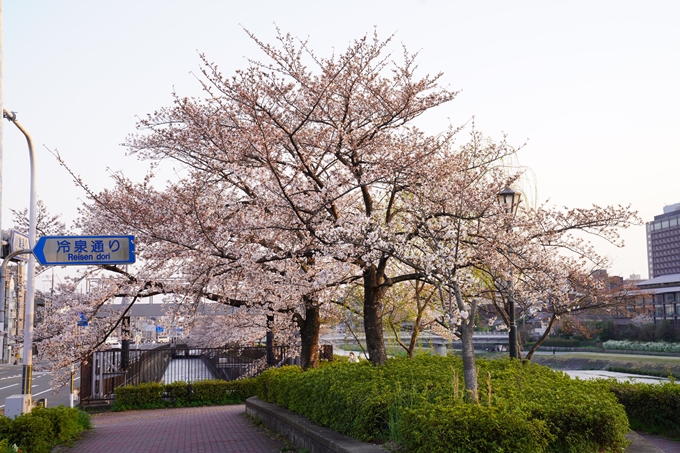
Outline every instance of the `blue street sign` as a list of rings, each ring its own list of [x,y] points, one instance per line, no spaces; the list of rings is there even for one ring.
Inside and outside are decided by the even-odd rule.
[[[134,245],[134,236],[44,236],[39,239],[33,250],[33,254],[41,265],[93,265],[116,264],[130,264],[135,262]]]
[[[161,333],[165,330],[164,329],[162,326],[156,326],[156,332]]]

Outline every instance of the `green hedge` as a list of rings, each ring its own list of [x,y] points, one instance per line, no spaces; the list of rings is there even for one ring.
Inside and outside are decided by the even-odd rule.
[[[234,381],[211,380],[191,383],[177,382],[171,384],[147,383],[134,386],[124,386],[116,388],[112,411],[172,407],[181,407],[226,404],[238,404],[243,403],[245,399],[256,394],[257,383],[255,379],[243,379]]]
[[[29,413],[20,415],[14,419],[6,417],[0,417],[0,445],[4,445],[5,449],[9,446],[15,445],[24,452],[37,453],[49,453],[54,446],[67,444],[76,438],[83,431],[92,427],[89,415],[79,410],[61,406],[52,408],[35,408]]]
[[[332,363],[318,369],[302,372],[296,366],[268,370],[259,377],[258,394],[260,398],[299,413],[314,422],[363,441],[393,441],[414,452],[455,451],[449,441],[462,442],[461,451],[476,451],[615,452],[622,451],[627,443],[628,422],[623,408],[606,386],[568,378],[566,374],[539,365],[508,360],[478,360],[480,405],[465,403],[462,364],[460,358],[423,356],[412,359],[390,359],[384,366],[375,367],[366,362],[357,364]],[[438,440],[446,432],[447,441]]]
[[[673,438],[680,439],[680,419],[678,415],[680,411],[680,385],[672,381],[664,384],[627,383],[611,383],[611,390],[625,408],[632,429],[665,436]]]
[[[474,452],[479,453],[512,452],[535,453],[544,452],[549,442],[555,439],[544,422],[539,420],[527,420],[524,415],[495,407],[489,407],[466,404],[457,404],[450,406],[431,404],[425,404],[417,409],[405,408],[400,423],[400,443],[409,446],[409,453],[463,453]]]

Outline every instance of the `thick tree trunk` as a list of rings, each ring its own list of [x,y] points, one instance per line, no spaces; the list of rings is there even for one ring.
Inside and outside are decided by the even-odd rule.
[[[383,326],[383,307],[382,298],[386,289],[382,285],[384,282],[384,273],[374,266],[364,270],[363,278],[364,284],[364,329],[366,337],[366,344],[370,362],[375,365],[380,365],[386,363],[387,357],[384,343]]]
[[[478,400],[478,380],[473,342],[474,321],[468,319],[461,324],[462,359],[463,363],[464,378],[466,391],[465,398],[472,401],[477,402]]]
[[[303,321],[300,317],[298,323],[300,328],[301,342],[301,367],[305,369],[318,367],[319,361],[319,344],[320,322],[320,311],[318,306],[305,300],[305,317]]]

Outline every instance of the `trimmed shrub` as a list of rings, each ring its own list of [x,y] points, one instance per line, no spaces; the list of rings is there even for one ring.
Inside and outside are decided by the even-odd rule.
[[[611,390],[625,408],[632,429],[665,436],[673,438],[680,439],[680,420],[678,416],[680,412],[680,386],[673,381],[665,384],[625,383],[611,383]]]
[[[52,437],[57,444],[61,444],[75,438],[82,430],[79,424],[79,411],[62,406],[51,408],[36,408],[32,410],[31,414],[36,417],[42,418],[49,422],[52,427]]]
[[[228,384],[232,391],[232,393],[235,398],[235,402],[239,404],[243,402],[248,398],[257,394],[258,379],[254,378],[249,378],[247,379],[241,379],[234,381],[228,381]]]
[[[526,441],[504,437],[513,432],[495,425],[497,419],[502,423],[507,418],[510,425],[526,423],[526,430],[516,432],[519,439],[531,436],[534,443],[526,444],[536,451],[561,452],[594,451],[622,451],[627,443],[625,436],[628,430],[628,423],[623,408],[605,386],[570,379],[566,374],[538,365],[508,360],[478,361],[481,406],[465,404],[462,365],[460,358],[420,356],[413,359],[391,359],[379,368],[366,363],[355,364],[343,363],[330,364],[322,368],[304,372],[294,367],[268,371],[261,376],[260,398],[299,413],[315,423],[364,441],[389,440],[428,452],[434,439],[426,439],[432,432],[414,426],[417,420],[425,422],[432,418],[431,413],[439,414],[447,420],[458,422],[456,411],[460,411],[468,431],[450,436],[465,436],[466,445],[478,445],[479,451],[504,451],[513,451],[509,445],[522,444]],[[494,434],[490,441],[487,434],[489,428]],[[442,422],[436,429],[443,429],[447,422]]]
[[[8,417],[4,416],[0,416],[0,438],[6,438],[11,427],[12,421],[12,419]],[[2,451],[1,449],[0,452]]]
[[[654,342],[643,342],[623,340],[610,340],[603,343],[604,349],[617,350],[651,352],[680,353],[680,343]]]
[[[401,441],[411,453],[501,453],[510,452],[539,453],[544,452],[548,444],[555,436],[549,432],[545,422],[538,420],[528,420],[526,415],[519,412],[510,412],[499,408],[465,404],[457,404],[453,406],[427,404],[415,409],[405,408],[400,424]]]
[[[165,385],[164,391],[161,397],[164,395],[174,405],[178,407],[187,406],[191,400],[191,388],[189,384],[181,381],[179,381]],[[160,399],[155,403],[160,404],[164,401]]]
[[[165,390],[165,385],[158,383],[145,383],[135,386],[122,386],[115,389],[115,395],[114,402],[111,409],[115,411],[125,410],[128,408],[147,408],[164,407],[164,403],[162,398]]]
[[[77,422],[81,432],[87,430],[92,429],[93,425],[89,414],[82,410],[78,410],[77,413]]]
[[[207,381],[202,381],[191,383],[191,401],[194,402],[204,404],[227,404],[233,402],[235,402],[230,388],[227,381],[215,380],[211,380]]]
[[[13,419],[6,417],[0,417],[0,437],[5,446],[4,450],[0,446],[0,451],[5,451],[10,445],[15,445],[24,452],[38,453],[48,452],[56,445],[66,444],[76,438],[83,431],[92,427],[89,415],[80,410],[60,406],[49,408],[34,408],[31,413],[23,414]]]
[[[47,423],[45,418],[36,416],[31,413],[27,413],[16,417],[12,422],[7,438],[9,445],[15,444],[23,451],[34,453],[49,453],[53,445],[53,427],[51,423]]]
[[[139,409],[151,409],[155,408],[226,404],[242,404],[248,397],[256,395],[257,383],[256,379],[243,379],[234,381],[211,380],[191,383],[177,382],[170,384],[150,383],[133,386],[118,387],[115,391],[115,396],[112,411],[121,411]]]

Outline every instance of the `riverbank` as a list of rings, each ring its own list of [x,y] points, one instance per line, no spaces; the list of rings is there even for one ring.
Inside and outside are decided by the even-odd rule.
[[[680,357],[670,360],[666,357],[646,356],[629,356],[617,355],[613,357],[602,357],[598,354],[586,353],[576,353],[574,354],[546,355],[534,355],[532,362],[547,366],[554,369],[567,370],[599,370],[621,372],[632,374],[665,377],[673,377],[680,380]]]

